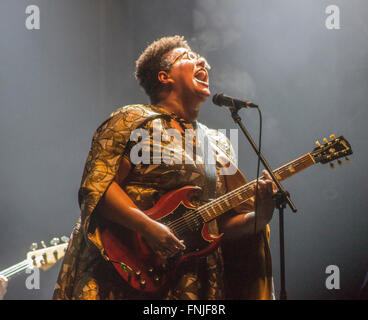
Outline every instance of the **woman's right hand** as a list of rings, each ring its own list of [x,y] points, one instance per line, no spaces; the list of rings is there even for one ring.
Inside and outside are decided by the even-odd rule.
[[[7,278],[0,275],[0,299],[1,301],[6,293],[7,289],[8,280]]]
[[[150,248],[157,254],[164,258],[170,257],[176,254],[181,251],[186,249],[184,243],[178,239],[168,227],[152,219],[145,227],[142,235],[145,239]]]
[[[137,207],[124,190],[120,187],[118,183],[113,181],[105,193],[103,198],[99,205],[99,211],[102,216],[112,222],[125,227],[141,234],[153,251],[163,257],[170,257],[182,250],[185,250],[185,246],[173,233],[168,227],[152,219]]]

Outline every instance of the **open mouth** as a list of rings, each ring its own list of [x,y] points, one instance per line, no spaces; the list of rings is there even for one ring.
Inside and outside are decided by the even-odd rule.
[[[194,79],[198,82],[204,85],[208,86],[208,74],[206,70],[204,69],[199,69],[194,75]]]

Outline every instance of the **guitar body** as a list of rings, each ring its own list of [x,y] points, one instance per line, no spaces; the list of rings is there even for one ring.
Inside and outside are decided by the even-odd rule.
[[[169,227],[179,240],[183,240],[186,246],[186,250],[182,251],[181,255],[166,259],[154,254],[146,244],[140,234],[126,229],[122,233],[122,228],[117,227],[105,228],[102,232],[101,238],[108,257],[113,264],[115,268],[125,281],[135,289],[147,292],[156,292],[165,287],[169,280],[174,279],[177,268],[184,262],[189,259],[205,255],[214,250],[219,244],[222,234],[218,236],[213,236],[209,234],[207,225],[203,220],[198,212],[195,211],[196,207],[190,201],[193,195],[201,190],[199,187],[190,186],[186,186],[176,190],[172,191],[166,194],[159,200],[155,206],[144,212],[151,218]]]

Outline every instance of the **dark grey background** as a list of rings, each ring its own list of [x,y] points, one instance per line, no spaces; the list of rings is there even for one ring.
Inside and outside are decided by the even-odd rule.
[[[162,36],[180,34],[187,38],[194,49],[207,57],[213,68],[211,72],[211,90],[254,101],[261,106],[263,117],[263,154],[274,168],[313,150],[315,141],[331,134],[343,135],[351,142],[354,152],[350,163],[332,170],[327,166],[317,165],[284,182],[298,210],[295,215],[288,209],[285,214],[286,274],[288,296],[292,299],[350,299],[356,297],[368,268],[366,169],[367,145],[366,131],[368,87],[368,3],[364,0],[327,1],[293,0],[205,0],[197,1],[157,0],[153,1],[71,0],[1,0],[0,5],[0,243],[0,270],[23,259],[30,243],[63,235],[69,235],[79,215],[77,193],[83,168],[94,130],[117,107],[132,103],[144,103],[148,101],[133,77],[135,61],[147,44]],[[25,289],[25,274],[10,281],[6,299],[50,299],[60,266],[60,262],[53,269],[41,273],[41,290]],[[235,128],[227,109],[213,106],[209,99],[202,107],[200,120],[212,128]],[[249,180],[256,177],[256,157],[246,141],[239,135],[239,165]],[[271,224],[271,244],[277,298],[279,290],[279,261],[278,218],[276,212]],[[25,25],[25,7],[30,4],[38,5],[41,12],[41,30],[26,30]],[[325,26],[325,8],[332,3],[338,5],[341,12],[341,30],[328,30]],[[341,290],[327,290],[325,285],[327,265],[336,265],[340,268]],[[255,138],[258,133],[258,113],[253,110],[241,111],[244,122]]]

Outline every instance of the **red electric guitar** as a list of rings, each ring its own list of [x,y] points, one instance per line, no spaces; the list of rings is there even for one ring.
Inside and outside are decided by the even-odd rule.
[[[192,196],[200,191],[200,187],[186,186],[168,193],[159,200],[155,206],[144,212],[151,218],[169,227],[178,239],[183,239],[187,249],[174,257],[164,259],[153,253],[145,243],[140,234],[126,229],[122,232],[118,227],[105,228],[102,233],[102,241],[109,259],[126,282],[136,289],[148,292],[155,292],[163,288],[170,278],[175,277],[175,271],[182,262],[193,257],[206,255],[219,245],[222,234],[216,237],[210,235],[207,228],[207,223],[233,208],[250,199],[254,195],[256,179],[210,202],[198,207],[194,206],[191,202]],[[324,140],[323,146],[317,142],[318,146],[311,152],[277,169],[273,173],[280,182],[317,163],[328,163],[334,160],[352,154],[351,145],[341,136],[337,138],[331,134],[331,141]],[[342,161],[338,160],[339,166]]]

